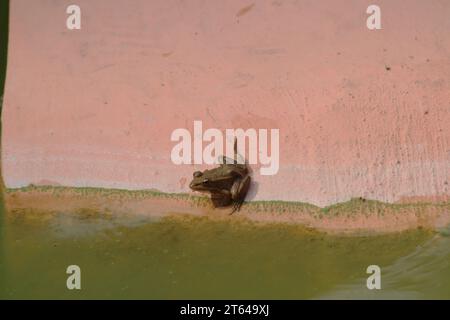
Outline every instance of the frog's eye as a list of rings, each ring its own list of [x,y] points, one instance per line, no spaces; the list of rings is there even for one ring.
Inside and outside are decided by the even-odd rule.
[[[206,177],[203,181],[204,184],[208,183],[209,181],[208,177],[207,179]]]
[[[202,172],[198,171],[197,171],[193,173],[193,177],[197,178],[198,177],[202,176]]]

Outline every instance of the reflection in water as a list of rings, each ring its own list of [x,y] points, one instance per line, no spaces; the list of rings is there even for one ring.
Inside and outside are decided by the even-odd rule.
[[[3,283],[0,289],[0,298],[154,298],[229,299],[262,298],[289,299],[352,297],[385,298],[449,298],[449,240],[444,231],[438,235],[429,231],[422,230],[379,236],[339,237],[327,235],[298,226],[281,224],[266,225],[253,223],[240,219],[176,216],[157,219],[134,215],[111,215],[87,210],[74,214],[35,212],[31,210],[16,211],[5,214],[2,256],[0,266],[0,276]],[[375,292],[365,288],[366,267],[377,263],[382,269],[382,290]],[[70,291],[66,289],[66,267],[72,264],[80,265],[82,272],[82,291]]]

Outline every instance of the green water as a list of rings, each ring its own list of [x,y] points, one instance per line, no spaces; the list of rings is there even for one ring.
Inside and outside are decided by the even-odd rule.
[[[351,237],[329,236],[297,226],[279,225],[267,225],[182,216],[157,219],[135,216],[115,216],[83,213],[72,215],[62,213],[54,214],[23,212],[19,211],[3,215],[0,272],[0,298],[61,298],[65,299],[95,298],[195,299],[199,298],[217,299],[266,298],[275,299],[362,298],[450,298],[450,240],[447,229],[437,233],[421,230],[381,236]],[[372,264],[380,265],[382,273],[382,289],[374,291],[366,288],[366,267]],[[66,285],[66,267],[73,264],[81,266],[81,290],[67,290]]]

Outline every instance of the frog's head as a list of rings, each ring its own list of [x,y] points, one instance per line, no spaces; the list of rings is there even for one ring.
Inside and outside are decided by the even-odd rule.
[[[189,186],[192,190],[197,191],[214,191],[226,189],[228,190],[232,185],[235,178],[237,174],[234,170],[233,166],[222,165],[220,167],[208,170],[202,172],[198,171],[194,172],[192,181]]]
[[[193,179],[191,182],[189,186],[192,190],[197,191],[208,191],[214,188],[213,185],[213,181],[214,181],[212,173],[211,175],[211,170],[206,170],[202,172],[200,171],[195,171],[193,174]]]

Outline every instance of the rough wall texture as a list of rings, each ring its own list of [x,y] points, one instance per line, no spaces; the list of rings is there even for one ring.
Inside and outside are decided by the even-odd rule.
[[[359,196],[393,202],[406,198],[424,199],[450,196],[450,1],[399,0],[377,1],[382,11],[382,30],[370,31],[366,28],[366,10],[371,1],[342,0],[334,1],[299,0],[253,1],[216,1],[78,0],[82,13],[82,29],[74,32],[66,29],[66,7],[73,1],[13,0],[11,4],[9,56],[3,116],[2,166],[6,187],[17,187],[32,183],[130,188],[154,188],[170,192],[187,192],[192,170],[205,168],[197,165],[174,166],[170,159],[171,143],[170,134],[176,128],[192,128],[194,120],[202,120],[204,127],[227,128],[280,128],[280,170],[276,176],[260,176],[255,169],[252,198],[302,201],[324,205]]]

